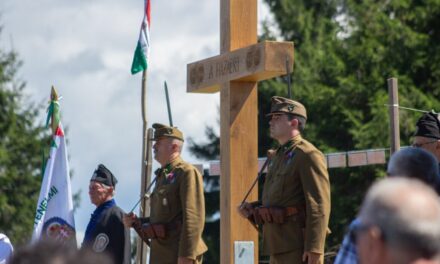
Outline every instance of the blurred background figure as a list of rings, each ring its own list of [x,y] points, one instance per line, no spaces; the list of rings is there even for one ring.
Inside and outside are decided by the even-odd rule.
[[[440,123],[438,114],[431,112],[430,113],[426,113],[421,117],[419,119],[416,124],[416,130],[414,134],[413,142],[412,146],[415,147],[422,148],[431,153],[435,156],[438,162],[440,162]]]

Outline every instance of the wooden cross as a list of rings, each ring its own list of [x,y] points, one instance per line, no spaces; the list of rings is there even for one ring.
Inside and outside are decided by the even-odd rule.
[[[220,15],[220,55],[187,65],[187,92],[211,93],[220,91],[220,120],[221,124],[220,137],[221,162],[220,197],[220,203],[221,263],[244,263],[243,254],[250,255],[254,263],[258,263],[258,233],[247,221],[239,216],[236,209],[257,175],[258,171],[258,127],[257,82],[263,80],[286,74],[286,58],[293,65],[293,42],[267,42],[257,43],[257,0],[221,0]],[[254,252],[233,252],[237,241],[252,241],[254,246]],[[255,189],[248,200],[257,200],[257,190]]]

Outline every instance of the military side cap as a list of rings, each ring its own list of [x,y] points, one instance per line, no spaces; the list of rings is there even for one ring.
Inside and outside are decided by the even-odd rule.
[[[182,132],[175,127],[172,127],[157,123],[156,123],[151,126],[154,128],[154,133],[153,140],[157,140],[162,137],[167,137],[179,139],[179,140],[184,141],[183,134]]]
[[[94,172],[90,181],[94,181],[99,182],[103,184],[111,187],[115,187],[117,183],[118,182],[116,178],[109,169],[104,166],[103,164],[99,164],[97,168]]]
[[[440,122],[438,114],[431,112],[430,113],[426,113],[421,117],[419,119],[416,124],[416,130],[414,136],[420,136],[429,138],[440,139]]]
[[[271,99],[271,110],[269,114],[266,115],[268,116],[281,113],[285,113],[292,114],[304,117],[306,120],[307,118],[306,108],[300,103],[296,101],[282,97],[277,96],[273,96]]]

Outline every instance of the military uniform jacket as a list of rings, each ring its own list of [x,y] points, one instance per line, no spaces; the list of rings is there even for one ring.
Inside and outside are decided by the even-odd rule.
[[[290,216],[285,224],[265,223],[263,226],[263,249],[264,253],[270,255],[292,251],[308,251],[323,254],[326,234],[327,233],[330,210],[330,187],[328,174],[323,154],[318,149],[298,135],[282,146],[278,148],[276,153],[269,164],[268,173],[267,173],[262,196],[262,202],[263,206],[273,206],[288,207],[295,206],[305,208],[305,218],[300,216],[301,214]]]
[[[151,196],[151,209],[150,220],[152,224],[166,224],[178,222],[181,223],[181,227],[168,230],[166,239],[153,239],[151,242],[151,250],[150,263],[155,264],[161,263],[166,264],[176,264],[178,257],[187,257],[193,259],[207,251],[207,247],[202,238],[205,220],[205,208],[203,182],[202,176],[196,168],[185,162],[179,157],[157,172],[157,179],[156,186]]]
[[[130,232],[128,228],[125,228],[122,221],[124,212],[116,205],[103,211],[92,234],[92,239],[84,246],[89,247],[94,251],[98,253],[104,252],[114,259],[116,264],[127,264],[131,263],[130,240]]]

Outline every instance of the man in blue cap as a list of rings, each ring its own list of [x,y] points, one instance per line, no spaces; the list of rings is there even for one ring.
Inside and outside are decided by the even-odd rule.
[[[125,228],[122,221],[124,213],[122,209],[117,206],[113,198],[117,181],[114,175],[104,165],[100,164],[93,174],[89,186],[89,194],[91,202],[96,206],[86,230],[84,240],[82,244],[83,248],[89,248],[98,253],[103,253],[108,255],[113,258],[116,264],[126,264],[130,263],[130,234],[129,229]]]

